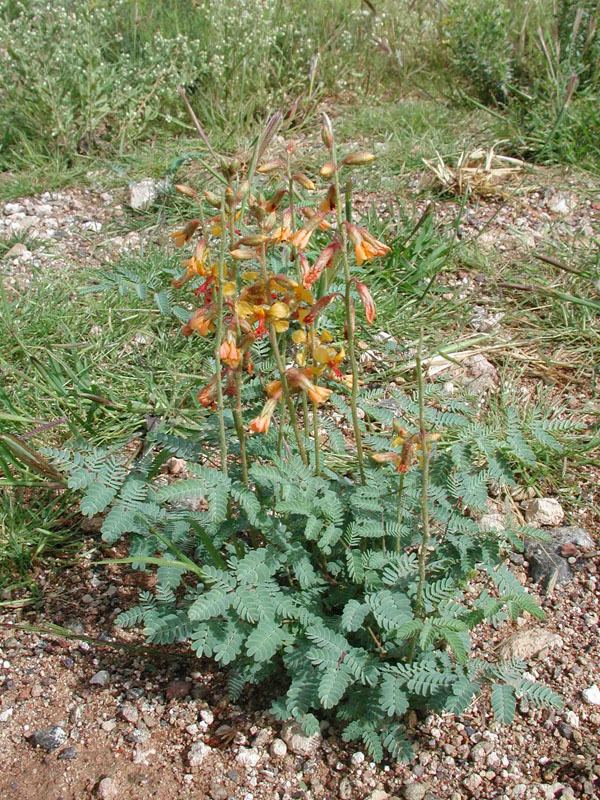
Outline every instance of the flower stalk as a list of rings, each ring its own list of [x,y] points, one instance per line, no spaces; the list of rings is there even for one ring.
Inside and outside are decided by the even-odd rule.
[[[332,133],[326,139],[331,142],[329,149],[331,161],[334,167],[334,180],[336,203],[336,217],[338,233],[341,239],[342,248],[341,248],[345,285],[344,300],[347,331],[348,353],[351,368],[352,380],[350,404],[360,478],[361,482],[365,482],[364,458],[362,440],[362,435],[358,413],[358,401],[359,379],[355,345],[355,335],[354,310],[351,292],[352,283],[348,253],[348,236],[343,217],[343,201],[339,177],[335,140]],[[346,206],[351,207],[351,199],[346,198]],[[332,131],[328,118],[326,123],[328,130]]]
[[[224,413],[224,400],[222,384],[222,367],[220,350],[223,339],[223,291],[225,264],[225,237],[222,235],[217,270],[216,292],[215,347],[216,381],[216,397],[219,425],[219,435],[222,472],[227,476],[227,458],[228,452]],[[223,193],[221,205],[221,223],[224,230],[225,224],[225,193]]]

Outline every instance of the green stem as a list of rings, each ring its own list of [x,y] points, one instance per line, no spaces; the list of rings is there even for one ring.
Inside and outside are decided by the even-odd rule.
[[[225,195],[223,194],[221,206],[221,221],[222,231],[220,251],[218,265],[216,305],[216,324],[215,347],[216,378],[217,411],[219,418],[219,431],[221,462],[221,468],[224,474],[227,475],[227,443],[224,416],[224,402],[222,386],[222,368],[220,354],[220,349],[223,337],[223,290],[225,259]]]
[[[290,420],[295,436],[300,456],[304,464],[308,464],[308,458],[299,425],[295,407],[289,391],[289,387],[286,376],[285,367],[278,344],[277,335],[273,324],[269,324],[269,330],[270,340],[277,367],[279,372],[284,400]]]
[[[315,468],[315,473],[318,477],[320,474],[320,451],[319,436],[318,413],[318,408],[316,403],[312,403],[312,412],[313,430],[314,446]]]
[[[354,326],[354,312],[351,294],[351,284],[350,265],[348,255],[348,238],[346,229],[343,223],[342,204],[342,196],[338,172],[335,144],[332,145],[331,156],[335,170],[334,174],[336,199],[336,216],[338,231],[342,245],[342,259],[344,268],[345,290],[344,298],[347,332],[348,352],[352,374],[352,384],[350,401],[353,427],[356,444],[358,464],[361,482],[365,483],[364,457],[362,443],[362,436],[358,414],[358,400],[359,378],[355,347]],[[346,196],[346,204],[351,207],[351,201]]]
[[[244,429],[242,399],[241,395],[242,385],[243,355],[242,362],[236,370],[235,377],[235,396],[233,412],[234,422],[239,443],[240,451],[240,463],[243,483],[248,486],[248,463],[246,445],[246,434]],[[229,237],[230,247],[234,247],[235,233],[235,228],[234,209],[232,209],[230,214],[229,223]],[[241,331],[238,317],[235,314],[236,334],[236,341],[239,346],[241,340]],[[236,261],[235,268],[235,274],[233,278],[236,284],[236,301],[238,293],[238,266]]]
[[[402,502],[404,487],[404,482],[405,474],[401,472],[399,476],[397,499],[397,525],[400,526],[403,518],[403,509]],[[400,554],[401,548],[401,538],[399,529],[396,536],[396,552]]]
[[[289,390],[284,361],[282,357],[278,342],[276,330],[272,322],[269,322],[269,336],[272,349],[275,359],[281,382],[283,396],[290,420],[295,436],[300,456],[304,464],[308,465],[308,459],[305,446],[299,426],[296,410]],[[266,265],[266,246],[263,244],[260,249],[260,263],[262,276],[264,285],[265,299],[268,297],[268,277]]]
[[[422,365],[422,350],[423,334],[421,330],[418,350],[416,358],[416,366],[418,386],[419,424],[422,458],[421,508],[422,538],[418,560],[418,582],[415,603],[415,615],[422,618],[424,611],[424,591],[426,579],[426,570],[430,537],[430,526],[428,502],[430,455],[425,426],[425,410],[424,381]]]

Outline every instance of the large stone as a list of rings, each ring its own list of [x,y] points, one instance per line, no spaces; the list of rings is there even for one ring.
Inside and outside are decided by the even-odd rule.
[[[107,686],[110,681],[110,676],[109,672],[105,670],[101,670],[94,674],[90,680],[90,684],[98,686],[103,687]]]
[[[97,784],[95,793],[99,800],[115,800],[119,795],[119,787],[116,781],[113,778],[105,777]]]
[[[527,661],[548,648],[558,648],[563,646],[563,639],[557,634],[539,627],[534,627],[519,631],[510,636],[501,643],[499,649],[499,655],[503,660],[516,659]]]
[[[559,584],[568,583],[573,577],[572,570],[566,558],[562,555],[561,551],[565,545],[574,545],[582,550],[591,549],[595,546],[592,538],[584,529],[577,527],[560,527],[547,530],[550,540],[545,542],[534,540],[527,540],[525,548],[525,554],[529,563],[530,577],[536,582],[540,582],[547,586],[552,580]]]
[[[299,756],[308,757],[314,755],[320,746],[322,736],[318,733],[311,736],[306,736],[302,731],[301,727],[295,722],[290,722],[285,723],[282,729],[282,738],[287,745],[290,751]]]
[[[404,786],[403,793],[405,800],[423,800],[428,790],[428,785],[424,783],[411,782]]]
[[[30,256],[31,254],[29,250],[25,244],[21,242],[17,242],[11,247],[5,255],[6,258],[20,258],[24,256]]]
[[[596,705],[600,705],[600,688],[595,684],[583,690],[582,695],[585,702],[589,704]]]
[[[258,763],[260,759],[260,754],[258,750],[254,748],[241,747],[236,757],[236,762],[247,768],[254,768]]]
[[[162,193],[164,193],[168,187],[168,182],[147,178],[129,185],[129,204],[131,208],[137,211],[143,211],[150,208]]]
[[[497,513],[487,513],[482,516],[479,521],[479,527],[482,532],[503,532],[506,528],[506,521],[504,515]]]
[[[564,518],[564,512],[561,506],[557,500],[553,498],[537,498],[524,503],[526,523],[536,527],[547,526],[555,527],[560,525]]]

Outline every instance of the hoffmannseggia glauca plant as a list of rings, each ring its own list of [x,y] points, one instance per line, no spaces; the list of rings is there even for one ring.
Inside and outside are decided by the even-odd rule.
[[[328,116],[322,119],[323,165],[315,178],[295,168],[302,155],[292,143],[277,157],[266,156],[281,119],[272,117],[248,158],[214,158],[209,165],[210,186],[177,185],[192,207],[194,216],[171,234],[175,246],[188,249],[182,270],[173,280],[173,291],[192,298],[194,306],[182,327],[182,335],[210,340],[209,376],[189,413],[202,421],[192,436],[180,436],[165,423],[151,430],[136,460],[90,447],[47,452],[83,495],[81,509],[88,515],[103,513],[102,537],[109,546],[126,539],[130,555],[110,561],[157,573],[155,586],[117,620],[121,626],[142,625],[150,643],[188,642],[199,657],[210,658],[229,670],[229,696],[239,699],[247,685],[269,681],[274,697],[272,711],[279,719],[296,719],[306,734],[316,733],[324,716],[336,721],[344,741],[360,740],[373,759],[412,757],[404,716],[410,708],[460,714],[478,694],[489,691],[496,719],[509,723],[519,696],[543,705],[560,706],[560,697],[528,677],[523,662],[496,663],[485,650],[471,651],[470,631],[477,626],[543,612],[504,564],[505,553],[536,532],[515,527],[502,532],[481,530],[475,518],[486,510],[489,483],[505,488],[514,483],[512,467],[532,457],[525,433],[514,415],[493,424],[479,418],[468,400],[451,399],[425,381],[422,339],[417,348],[414,393],[378,386],[368,388],[357,357],[356,330],[375,321],[376,310],[363,267],[391,250],[356,220],[350,174],[375,162],[370,153],[339,148]],[[155,480],[161,466],[170,455],[186,459],[187,476],[167,484]],[[348,424],[335,425],[342,414]]]

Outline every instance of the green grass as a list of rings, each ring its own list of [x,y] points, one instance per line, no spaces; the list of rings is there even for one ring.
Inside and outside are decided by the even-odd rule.
[[[30,290],[16,299],[5,296],[0,300],[0,336],[6,344],[0,357],[0,366],[4,379],[1,391],[2,407],[6,413],[24,420],[14,432],[21,433],[47,421],[68,419],[54,430],[56,437],[65,433],[86,435],[99,444],[124,439],[143,429],[146,414],[176,415],[181,406],[189,404],[190,395],[205,368],[202,342],[188,340],[178,334],[178,321],[162,317],[151,296],[141,300],[130,294],[121,298],[114,292],[89,293],[89,284],[98,277],[81,272],[69,275],[69,292],[65,293],[65,277],[48,271],[36,280]],[[147,253],[132,262],[125,259],[119,264],[124,270],[133,267],[145,278],[163,288],[177,269],[177,259],[156,251]]]

